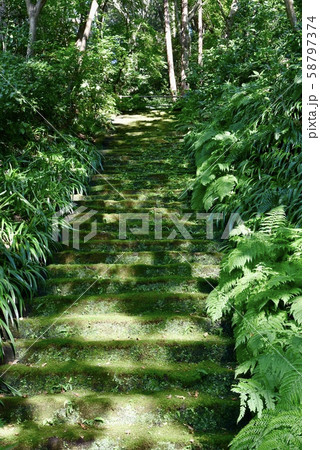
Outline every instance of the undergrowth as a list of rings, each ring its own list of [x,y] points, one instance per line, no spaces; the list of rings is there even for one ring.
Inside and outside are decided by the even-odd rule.
[[[248,410],[253,417],[232,442],[231,449],[264,449],[301,448],[301,230],[301,133],[301,111],[300,32],[292,32],[281,3],[270,0],[264,4],[253,1],[241,1],[229,42],[223,39],[206,50],[205,64],[202,70],[192,71],[190,78],[193,89],[182,103],[181,128],[186,130],[185,147],[196,163],[197,175],[192,187],[192,208],[225,215],[238,213],[243,221],[232,233],[227,244],[218,287],[212,291],[207,300],[208,313],[214,321],[227,314],[232,320],[238,365],[233,390],[240,398],[239,422]]]
[[[53,224],[57,225],[58,218],[54,219],[55,215],[62,209],[66,212],[71,212],[73,207],[71,200],[72,194],[83,193],[90,176],[99,163],[99,154],[94,146],[79,139],[65,135],[63,139],[50,136],[45,136],[35,142],[30,142],[19,152],[16,148],[14,154],[4,154],[0,159],[0,257],[1,261],[0,276],[0,304],[2,315],[0,322],[1,332],[1,341],[9,339],[13,345],[13,338],[9,326],[15,323],[23,314],[25,308],[44,279],[46,261],[57,244],[53,236]]]

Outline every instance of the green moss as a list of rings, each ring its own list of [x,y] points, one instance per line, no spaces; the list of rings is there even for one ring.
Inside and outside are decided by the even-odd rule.
[[[131,315],[143,315],[155,312],[163,312],[179,314],[192,313],[204,314],[206,294],[194,293],[173,294],[164,292],[133,292],[91,296],[85,295],[80,298],[72,295],[68,296],[50,295],[34,299],[34,308],[33,315],[49,315],[61,312],[68,308],[69,314],[94,314],[125,313]]]
[[[177,363],[167,364],[156,362],[143,365],[126,362],[101,366],[85,361],[70,362],[63,363],[49,363],[43,367],[33,367],[20,364],[12,366],[6,374],[5,379],[8,383],[15,387],[19,386],[22,393],[33,394],[43,391],[52,392],[58,392],[81,388],[95,390],[99,392],[105,391],[118,392],[155,392],[170,389],[187,389],[200,390],[207,393],[224,396],[228,394],[233,377],[232,371],[211,362],[189,363]]]
[[[110,313],[105,315],[101,314],[91,316],[87,314],[78,316],[70,315],[59,318],[51,317],[31,318],[23,320],[20,324],[19,330],[19,334],[21,338],[54,337],[68,337],[77,336],[83,339],[99,340],[114,339],[135,339],[138,335],[140,339],[146,338],[169,339],[195,339],[216,332],[216,329],[208,318],[194,315],[190,316],[162,314],[146,314],[142,317],[124,314],[112,314]]]
[[[51,361],[64,362],[90,359],[97,364],[114,363],[124,361],[145,364],[156,360],[163,363],[192,362],[211,361],[225,365],[230,363],[233,359],[233,342],[229,339],[217,336],[210,336],[197,340],[176,340],[151,338],[135,340],[131,339],[121,340],[87,340],[71,338],[54,337],[39,341],[35,343],[29,340],[19,342],[17,349],[17,356],[21,362],[27,362],[33,365],[41,365]]]
[[[88,295],[131,292],[131,291],[140,292],[155,291],[176,293],[189,292],[196,292],[209,293],[217,283],[217,279],[209,278],[205,280],[201,278],[195,278],[191,279],[186,276],[175,276],[144,278],[145,277],[129,278],[122,280],[118,278],[108,279],[102,279],[95,277],[79,279],[62,278],[48,279],[46,286],[46,292],[49,294],[58,294],[62,296],[76,294],[82,295],[84,291]]]
[[[217,265],[222,257],[217,252],[213,253],[195,252],[191,253],[184,251],[149,251],[131,252],[129,251],[124,254],[120,252],[112,254],[105,252],[86,252],[64,251],[55,255],[53,259],[54,263],[59,264],[90,264],[105,263],[112,264],[118,260],[121,255],[121,264],[130,264],[134,263],[139,264],[162,264],[191,263],[208,264]]]
[[[81,265],[77,264],[49,265],[47,268],[50,278],[86,278],[92,276],[95,278],[98,276],[104,278],[111,278],[115,277],[124,280],[128,278],[134,278],[166,276],[172,276],[176,275],[194,277],[201,275],[203,277],[211,278],[219,275],[219,266],[187,263],[186,263],[182,263],[164,264],[160,265],[138,264],[89,264]]]

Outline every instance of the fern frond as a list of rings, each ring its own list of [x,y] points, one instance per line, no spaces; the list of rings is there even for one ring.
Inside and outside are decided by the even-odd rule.
[[[285,209],[283,205],[281,205],[269,211],[263,219],[260,226],[260,231],[267,234],[270,234],[274,232],[280,228],[285,226],[287,220],[286,217]]]
[[[301,409],[297,407],[286,410],[277,407],[275,410],[265,410],[260,418],[255,418],[238,433],[231,443],[231,450],[284,450],[288,449],[295,450],[299,450],[302,446],[302,427],[301,422],[302,418]]]

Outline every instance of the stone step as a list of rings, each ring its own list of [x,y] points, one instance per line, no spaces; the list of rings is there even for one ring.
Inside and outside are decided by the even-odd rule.
[[[35,317],[25,318],[19,321],[19,330],[13,330],[13,334],[22,339],[39,339],[59,337],[74,337],[92,340],[101,340],[112,339],[116,340],[131,339],[146,339],[151,337],[155,339],[196,340],[222,331],[218,324],[213,325],[209,318],[190,314],[185,315],[179,314],[156,313],[142,316],[122,313],[117,313],[90,315],[70,315],[67,310],[62,316]]]
[[[105,340],[88,340],[88,339],[55,337],[43,339],[37,341],[20,339],[17,345],[15,357],[21,363],[41,366],[51,362],[62,362],[82,360],[89,360],[97,365],[102,365],[124,361],[144,364],[156,360],[165,363],[195,363],[203,361],[211,361],[230,368],[234,359],[233,349],[234,344],[232,339],[216,335],[207,335],[195,340],[157,339],[153,337],[138,340],[134,339],[115,340],[111,339]]]
[[[72,413],[82,422],[92,420],[99,416],[101,426],[115,426],[120,424],[130,426],[145,424],[163,426],[165,422],[172,424],[179,423],[183,426],[183,421],[187,421],[195,431],[214,431],[228,426],[232,429],[236,428],[236,417],[235,413],[239,403],[233,397],[221,398],[213,397],[198,392],[182,391],[165,391],[151,396],[140,394],[130,394],[125,396],[110,394],[100,394],[77,392],[77,397],[70,391],[63,393],[39,395],[27,398],[4,398],[5,409],[3,418],[12,423],[20,423],[33,418],[32,412],[37,410],[39,415],[34,420],[40,425],[46,422],[50,422],[57,418],[67,425],[71,420]],[[88,408],[89,404],[91,408],[91,415],[88,415]],[[42,406],[43,402],[48,406],[45,410]]]
[[[216,221],[207,222],[208,218],[202,218],[195,212],[183,211],[179,213],[175,210],[170,212],[164,208],[157,207],[157,208],[145,210],[142,214],[140,211],[130,211],[106,212],[87,209],[79,214],[75,213],[68,216],[69,225],[69,231],[72,235],[72,229],[77,230],[78,233],[84,232],[89,233],[92,229],[92,223],[95,222],[96,234],[103,233],[102,239],[111,238],[105,233],[114,233],[115,239],[119,239],[119,229],[125,230],[128,236],[132,233],[136,233],[133,239],[137,239],[141,236],[147,240],[155,237],[154,229],[158,230],[156,236],[158,240],[161,238],[160,230],[163,234],[163,237],[168,236],[174,229],[177,233],[174,239],[180,236],[179,240],[184,237],[187,238],[189,233],[191,237],[198,235],[203,235],[202,239],[207,240],[207,225],[209,229],[208,234],[208,238],[212,239],[214,237],[218,240],[222,232]],[[136,232],[142,228],[143,224],[146,231],[143,235]]]
[[[131,178],[113,174],[108,176],[102,175],[98,178],[91,181],[91,185],[89,186],[88,191],[92,195],[106,192],[109,188],[113,191],[113,195],[118,195],[117,199],[129,199],[132,197],[124,195],[126,190],[134,190],[137,194],[146,189],[156,189],[160,188],[165,189],[170,192],[174,189],[180,189],[183,196],[185,192],[191,192],[192,186],[192,177],[182,175],[179,178],[175,177],[156,177],[154,173],[152,177],[143,178],[140,174]]]
[[[50,316],[54,314],[60,314],[67,310],[67,314],[82,315],[91,315],[117,313],[143,316],[151,314],[160,314],[162,313],[179,315],[194,314],[201,316],[205,316],[205,305],[207,294],[195,293],[171,294],[172,293],[154,291],[156,292],[151,292],[125,293],[121,294],[117,293],[113,294],[91,296],[84,294],[79,300],[79,295],[70,295],[66,296],[54,295],[48,295],[41,297],[37,297],[33,300],[34,306],[34,315]]]
[[[87,242],[80,244],[80,251],[89,252],[93,251],[100,252],[118,253],[127,252],[152,251],[156,252],[161,251],[192,252],[217,253],[217,245],[214,241],[206,240],[196,240],[198,239],[188,240],[175,239],[169,240],[164,239],[160,240],[151,239],[145,240],[126,240],[122,239],[114,240],[102,239],[98,240],[93,238]],[[119,260],[114,263],[120,263],[120,255]],[[69,243],[72,247],[72,242]]]
[[[169,390],[149,396],[141,394],[119,395],[110,394],[100,395],[91,392],[69,391],[58,394],[42,394],[31,397],[4,399],[4,417],[7,424],[0,428],[0,436],[4,444],[13,445],[17,448],[31,449],[38,448],[100,448],[106,450],[119,450],[125,448],[143,448],[158,450],[188,448],[192,445],[202,449],[227,449],[229,443],[237,429],[235,424],[238,402],[232,397],[222,399],[193,391]]]
[[[163,201],[183,201],[186,199],[187,195],[182,196],[181,194],[185,194],[183,189],[178,189],[168,190],[160,187],[160,188],[151,189],[133,190],[122,190],[122,193],[126,199],[130,200],[141,201],[150,201],[160,199]],[[99,200],[115,200],[119,201],[119,194],[116,193],[112,187],[108,186],[103,192],[103,190],[96,193],[92,192],[91,195],[86,195],[76,194],[72,196],[72,200],[76,202],[78,201],[89,202]]]
[[[65,250],[61,252],[54,254],[52,258],[54,264],[100,264],[98,263],[114,264],[116,260],[121,264],[157,264],[155,265],[182,263],[188,263],[211,264],[216,265],[220,262],[222,255],[217,251],[211,253],[197,252],[162,251],[142,251],[138,252],[114,253],[93,251],[91,252],[82,252]]]
[[[200,278],[195,278],[191,279],[185,276],[166,276],[149,278],[141,277],[130,278],[124,279],[118,278],[109,279],[95,278],[93,276],[81,279],[75,278],[62,278],[48,279],[46,283],[46,294],[60,295],[87,294],[87,295],[120,293],[131,292],[150,292],[155,290],[159,290],[163,292],[178,293],[199,292],[208,294],[217,283],[219,277],[206,279]],[[41,295],[45,292],[40,290]]]
[[[112,200],[94,199],[90,200],[81,200],[77,201],[77,206],[84,206],[88,208],[106,212],[111,211],[123,211],[127,213],[136,212],[143,212],[151,210],[153,211],[155,207],[162,210],[162,211],[179,212],[183,210],[187,211],[191,210],[189,206],[181,201],[161,202],[161,207],[159,204],[160,199],[148,200],[134,200],[130,199],[120,200]]]
[[[127,170],[129,168],[138,171],[143,167],[145,168],[150,166],[157,170],[166,168],[173,169],[174,174],[177,167],[188,170],[192,169],[194,174],[194,169],[189,160],[182,160],[180,161],[176,158],[170,157],[162,158],[154,154],[154,158],[146,160],[144,155],[141,153],[141,160],[137,155],[129,154],[125,154],[111,155],[102,151],[100,152],[104,155],[103,159],[103,163],[106,168],[106,172],[116,166],[117,167]]]
[[[230,395],[230,386],[234,379],[234,374],[233,370],[209,361],[197,363],[171,363],[155,362],[146,364],[127,362],[113,364],[97,365],[89,360],[83,361],[79,360],[75,362],[49,363],[40,367],[21,364],[7,365],[3,366],[5,382],[25,395],[34,395],[44,391],[51,393],[71,390],[84,389],[93,390],[97,392],[130,393],[138,393],[151,394],[161,391],[175,389],[184,389],[190,391],[196,391],[223,397]]]
[[[111,187],[109,183],[123,187],[123,189],[131,189],[126,186],[139,186],[143,189],[148,188],[151,184],[151,186],[155,185],[158,187],[163,185],[163,183],[168,183],[169,187],[171,182],[173,188],[186,187],[187,180],[191,178],[189,174],[184,173],[182,174],[177,174],[156,172],[148,173],[147,177],[142,169],[140,172],[136,173],[134,177],[131,179],[127,177],[120,173],[118,176],[115,174],[104,173],[100,173],[93,175],[91,181],[91,185],[107,185],[107,187]]]
[[[116,278],[122,280],[145,277],[148,278],[163,276],[172,276],[176,275],[194,278],[194,277],[215,278],[219,276],[219,265],[190,263],[179,263],[163,265],[133,264],[101,264],[51,264],[47,266],[48,275],[51,279],[58,278],[81,278],[99,277],[109,279]]]
[[[154,239],[158,237],[155,226],[153,224],[149,224],[148,228],[142,234],[138,234],[141,227],[133,227],[129,219],[127,226],[127,230],[124,232],[120,230],[118,225],[117,229],[109,224],[102,223],[98,223],[95,225],[97,229],[91,237],[90,233],[90,239],[94,239],[100,241],[110,240],[112,241],[120,239],[121,240],[134,240],[141,241]],[[204,224],[197,226],[185,226],[180,230],[172,224],[162,226],[161,231],[162,239],[168,240],[173,238],[182,240],[185,237],[191,237],[192,239],[212,242],[212,239],[209,239],[206,228]],[[94,227],[91,222],[84,222],[79,225],[80,231],[74,224],[74,227],[69,229],[69,239],[63,242],[63,245],[69,247],[72,243],[73,239],[79,239],[79,243],[84,243],[88,241],[87,237]],[[76,232],[76,238],[73,237],[73,232]],[[220,237],[216,230],[215,232],[218,238]]]
[[[179,211],[175,208],[164,208],[155,206],[153,207],[126,210],[124,203],[122,210],[121,207],[121,202],[118,202],[120,207],[117,207],[117,202],[115,202],[115,206],[111,206],[102,210],[93,211],[92,215],[88,216],[90,210],[87,206],[87,210],[79,213],[75,212],[68,215],[68,219],[71,224],[90,224],[93,222],[110,224],[115,223],[119,224],[120,218],[124,223],[124,220],[133,226],[137,226],[141,228],[142,220],[143,220],[150,225],[156,222],[160,227],[161,221],[164,228],[165,227],[172,226],[175,221],[186,223],[186,226],[198,226],[202,224],[205,229],[206,221],[203,219],[198,219],[196,213],[191,211]],[[191,220],[187,221],[188,213]],[[123,214],[130,214],[130,216],[123,216]],[[140,214],[148,214],[141,217]]]
[[[144,136],[142,135],[138,137],[133,137],[125,136],[116,138],[112,138],[108,139],[108,143],[107,147],[115,149],[122,148],[129,148],[138,147],[139,149],[145,147],[149,148],[152,146],[154,152],[158,148],[177,145],[183,143],[183,138],[176,137],[166,138],[162,136],[156,136],[150,135]]]

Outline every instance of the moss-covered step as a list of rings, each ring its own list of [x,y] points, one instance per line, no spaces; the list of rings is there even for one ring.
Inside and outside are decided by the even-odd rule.
[[[191,240],[183,239],[158,239],[135,240],[119,239],[111,240],[105,239],[105,240],[93,238],[87,242],[80,242],[80,251],[86,252],[95,250],[99,252],[120,253],[129,251],[131,252],[144,251],[165,251],[194,252],[217,253],[217,243],[213,241],[201,239],[202,240],[195,239]],[[72,240],[69,244],[72,245]]]
[[[153,161],[159,161],[163,160],[170,163],[181,164],[181,167],[192,167],[192,162],[190,158],[186,158],[182,152],[178,153],[179,149],[170,147],[171,146],[161,147],[156,153],[153,148],[148,149],[144,148],[142,152],[138,146],[133,147],[111,148],[100,150],[100,156],[106,172],[108,172],[108,167],[118,162],[129,161],[141,162],[145,160],[151,163]]]
[[[233,350],[233,339],[215,335],[205,335],[197,340],[158,339],[151,337],[147,339],[103,340],[90,340],[78,338],[62,338],[55,337],[37,341],[20,339],[16,347],[16,357],[20,362],[35,365],[41,365],[52,361],[63,362],[89,359],[99,364],[124,361],[144,364],[156,360],[164,363],[187,362],[199,362],[203,360],[210,361],[229,366],[234,359]]]
[[[194,293],[199,292],[208,294],[217,283],[217,278],[194,278],[192,279],[187,276],[167,276],[147,278],[148,277],[120,279],[121,278],[104,279],[99,276],[92,275],[90,278],[85,278],[81,279],[77,278],[62,278],[48,279],[44,288],[39,293],[53,294],[62,296],[75,294],[84,295],[106,294],[130,292],[149,292],[159,290],[160,292],[181,293]]]
[[[181,200],[180,197],[184,193],[184,189],[177,189],[169,190],[160,187],[157,189],[145,189],[137,191],[138,190],[122,190],[122,193],[126,199],[127,198],[131,200],[139,200],[143,201],[148,200],[161,199],[164,201]],[[73,201],[80,201],[89,202],[93,200],[115,200],[119,201],[119,196],[112,187],[108,186],[104,192],[92,193],[92,195],[75,194],[71,197]]]
[[[193,315],[158,314],[154,314],[139,316],[135,316],[122,313],[111,313],[105,315],[101,314],[95,315],[72,315],[64,314],[60,317],[51,316],[47,317],[34,317],[26,318],[19,322],[19,337],[24,339],[62,337],[76,337],[93,340],[120,339],[153,339],[198,340],[220,331],[220,327],[215,326],[207,317]],[[13,329],[14,334],[18,333]]]
[[[227,450],[229,444],[235,433],[223,431],[215,434],[201,433],[194,433],[185,425],[169,425],[143,426],[139,425],[130,427],[118,425],[103,428],[98,424],[77,423],[70,425],[61,424],[55,425],[46,424],[38,425],[31,421],[27,421],[20,424],[0,428],[0,438],[3,444],[21,450],[65,449],[76,450],[83,449],[96,450],[100,449],[107,450],[180,450],[184,449],[205,450]]]
[[[88,360],[82,361],[78,360],[59,363],[54,361],[41,366],[35,366],[23,364],[4,365],[2,370],[6,371],[4,378],[5,382],[17,389],[24,395],[34,395],[45,391],[51,393],[80,389],[88,389],[100,392],[124,393],[125,392],[150,394],[172,389],[183,389],[196,391],[226,398],[230,393],[231,384],[234,378],[233,370],[212,362],[204,361],[197,363],[165,363],[156,361],[143,364],[128,362],[99,364],[94,361]]]
[[[47,267],[47,271],[50,278],[79,278],[98,277],[110,279],[116,277],[120,279],[148,277],[169,276],[177,275],[182,276],[210,278],[215,278],[219,276],[219,265],[182,262],[184,263],[175,263],[159,265],[139,264],[78,264],[51,264]]]
[[[32,315],[39,315],[46,316],[60,313],[67,310],[69,314],[85,315],[89,314],[94,315],[98,314],[121,313],[144,316],[153,313],[158,313],[165,312],[168,314],[173,313],[176,315],[189,313],[190,314],[205,315],[205,301],[208,294],[194,293],[175,294],[164,292],[157,292],[132,292],[120,294],[118,293],[113,294],[92,296],[84,294],[80,299],[78,295],[63,296],[55,295],[48,295],[40,297],[36,297],[33,301],[34,305]]]
[[[193,181],[191,176],[185,177],[181,175],[178,177],[166,177],[166,179],[159,179],[159,177],[151,176],[149,175],[146,179],[139,175],[139,176],[132,178],[113,174],[106,177],[102,176],[94,181],[93,180],[87,189],[91,196],[97,193],[104,192],[109,189],[113,190],[115,196],[116,192],[120,196],[115,199],[130,199],[130,195],[126,195],[124,191],[133,190],[139,194],[140,190],[151,189],[157,189],[160,187],[168,189],[169,192],[175,189],[181,189],[182,193],[189,191],[190,193],[191,191]]]
[[[77,202],[77,207],[84,206],[89,209],[94,209],[100,212],[124,212],[128,213],[137,212],[149,212],[153,213],[155,208],[158,209],[165,214],[174,214],[179,216],[183,211],[189,211],[187,205],[180,202],[162,202],[155,200],[146,201],[136,200],[94,200],[89,202],[85,202],[81,201]],[[72,213],[69,217],[72,218]],[[79,217],[80,217],[84,214],[80,214]]]
[[[170,188],[186,187],[186,182],[191,178],[189,174],[177,174],[156,172],[150,173],[146,177],[145,172],[142,171],[135,173],[134,177],[129,178],[124,174],[113,174],[101,173],[93,175],[91,182],[92,186],[102,185],[109,187],[113,185],[120,187],[123,189],[132,189],[140,187],[144,189],[151,186],[158,186],[165,182],[169,189]],[[99,191],[99,188],[95,189]]]
[[[141,219],[140,221],[139,227],[134,226],[129,221],[127,225],[127,229],[124,236],[123,231],[119,231],[119,225],[116,223],[96,223],[94,227],[93,227],[92,223],[83,223],[79,225],[80,231],[74,224],[74,229],[70,228],[69,235],[69,240],[61,244],[66,248],[73,244],[73,230],[76,230],[76,238],[79,242],[79,246],[83,243],[87,242],[88,236],[92,231],[96,226],[96,230],[94,233],[94,239],[99,241],[104,240],[109,240],[113,241],[119,239],[124,240],[134,240],[141,241],[153,239],[158,236],[158,228],[152,223],[150,223],[146,231],[143,231],[143,234],[139,234],[141,227]],[[187,237],[191,239],[213,242],[211,236],[208,236],[206,229],[205,224],[190,226],[186,225],[181,231],[170,222],[167,226],[163,225],[161,231],[162,235],[162,239],[167,240],[177,239],[181,240]],[[222,233],[217,231],[213,230],[213,235],[217,234],[217,238],[220,238]],[[185,230],[187,230],[187,235],[185,234]]]
[[[157,207],[144,212],[148,214],[142,217],[139,210],[132,210],[127,218],[122,216],[126,211],[115,211],[107,213],[103,211],[94,211],[91,218],[84,217],[84,221],[79,221],[81,215],[77,216],[70,226],[69,234],[72,235],[72,227],[76,229],[82,239],[93,230],[93,221],[96,229],[94,237],[96,239],[107,238],[111,240],[119,239],[119,230],[122,229],[122,238],[129,240],[131,236],[134,239],[142,239],[146,240],[151,239],[186,239],[207,240],[220,239],[222,232],[214,221],[210,223],[210,234],[207,230],[207,221],[197,217],[194,212],[190,220],[185,220],[184,213],[176,211],[168,214],[164,209]],[[142,220],[144,220],[144,230],[142,233]],[[215,242],[217,250],[219,248],[217,242]],[[105,236],[99,236],[102,232]]]
[[[164,158],[160,156],[159,158],[150,160],[146,160],[144,156],[140,159],[142,160],[124,157],[120,158],[116,158],[108,156],[103,158],[102,161],[103,164],[108,173],[113,173],[114,169],[126,171],[130,170],[135,171],[139,171],[143,168],[147,174],[149,170],[152,172],[164,172],[168,170],[172,171],[172,173],[176,173],[177,170],[181,170],[185,173],[194,173],[193,168],[188,160],[177,161],[175,158],[170,157]]]
[[[139,394],[133,395],[97,395],[80,392],[76,396],[68,391],[64,393],[56,394],[37,395],[33,397],[4,399],[5,410],[4,418],[12,423],[17,424],[32,420],[39,425],[45,424],[52,425],[62,424],[69,425],[79,422],[101,430],[107,427],[120,425],[129,427],[134,426],[149,426],[182,425],[186,423],[196,432],[206,432],[213,433],[226,428],[236,430],[236,423],[238,403],[234,397],[222,399],[197,392],[190,392],[181,391],[173,393],[169,391],[157,393],[152,396]]]
[[[174,167],[174,168],[178,167],[182,168],[191,169],[192,165],[190,161],[182,157],[179,159],[173,156],[171,151],[166,154],[163,150],[160,155],[155,155],[151,153],[148,154],[136,152],[131,152],[127,150],[122,150],[124,151],[110,153],[110,151],[100,151],[101,157],[102,166],[109,172],[109,167],[117,166],[125,168],[127,166],[132,167],[137,166],[139,169],[141,165],[145,160],[148,167],[154,165],[155,172],[160,170],[158,169],[161,165],[161,171],[167,166]]]
[[[113,264],[121,259],[121,264],[165,264],[188,263],[208,264],[217,265],[221,259],[221,253],[217,252],[213,253],[195,252],[194,253],[174,251],[125,252],[115,253],[111,254],[107,252],[83,252],[64,250],[54,255],[52,259],[54,264],[95,264],[104,263]]]
[[[149,136],[145,137],[141,137],[137,139],[133,137],[128,139],[128,137],[124,137],[123,139],[114,139],[110,140],[108,148],[116,149],[127,148],[131,149],[137,146],[141,150],[145,148],[150,148],[150,146],[153,146],[155,151],[160,151],[165,148],[170,147],[181,144],[183,141],[183,139],[175,138],[171,140],[159,137],[160,136],[152,137]]]
[[[150,136],[163,136],[163,129],[160,127],[147,127],[142,125],[141,127],[122,127],[124,128],[119,127],[113,132],[108,135],[108,139],[117,138],[121,137],[122,138],[134,137],[134,138]],[[166,129],[166,137],[170,136],[170,139],[175,138],[181,138],[184,136],[173,128],[171,129]]]

